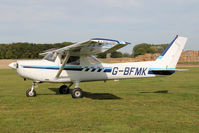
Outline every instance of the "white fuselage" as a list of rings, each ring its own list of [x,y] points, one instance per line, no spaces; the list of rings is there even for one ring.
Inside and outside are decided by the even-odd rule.
[[[118,44],[116,48],[120,47],[120,43],[118,41],[114,40],[100,39],[102,40],[94,39],[91,41],[85,42],[89,44],[85,46],[85,43],[79,43],[59,49],[53,52],[48,53],[42,60],[16,61],[18,62],[9,64],[10,67],[16,69],[19,75],[25,78],[33,80],[35,82],[64,82],[62,83],[71,82],[93,81],[102,80],[120,79],[135,78],[140,78],[160,76],[170,75],[175,72],[176,65],[180,57],[182,51],[187,40],[187,38],[183,37],[176,36],[176,37],[169,45],[162,54],[158,57],[156,61],[135,62],[121,63],[103,63],[93,56],[92,57],[90,52],[93,52],[94,49],[94,53],[102,52],[108,48],[113,50],[115,49],[115,43]],[[102,42],[106,43],[102,45],[98,43],[90,45],[91,42]],[[110,44],[111,48],[106,44]],[[93,50],[90,48],[94,48]]]
[[[161,76],[163,75],[157,75],[152,73],[151,70],[163,68],[165,68],[165,66],[159,66],[155,61],[143,62],[121,63],[113,63],[109,64],[107,63],[103,63],[91,65],[66,65],[59,78],[56,78],[56,74],[57,74],[60,68],[61,64],[60,64],[42,59],[43,60],[16,61],[18,64],[17,73],[24,78],[25,78],[40,82],[73,82],[80,81],[78,82],[87,81],[106,80],[117,79],[138,78],[139,78]]]

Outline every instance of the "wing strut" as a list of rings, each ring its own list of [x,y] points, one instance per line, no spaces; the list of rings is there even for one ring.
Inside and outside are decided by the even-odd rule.
[[[66,54],[65,58],[56,76],[56,78],[60,78],[59,77],[61,73],[64,68],[65,65],[69,58],[69,51],[67,51]]]

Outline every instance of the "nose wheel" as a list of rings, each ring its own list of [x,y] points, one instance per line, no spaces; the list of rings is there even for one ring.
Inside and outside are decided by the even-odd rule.
[[[35,97],[36,95],[36,91],[33,89],[35,88],[37,84],[34,82],[33,81],[32,88],[27,90],[26,92],[26,96],[29,97]]]
[[[35,90],[31,91],[31,89],[28,89],[26,92],[26,96],[29,97],[35,97],[36,95],[36,91]]]

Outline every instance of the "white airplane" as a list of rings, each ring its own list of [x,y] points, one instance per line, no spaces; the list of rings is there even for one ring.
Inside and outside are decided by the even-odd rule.
[[[114,51],[131,43],[120,41],[115,40],[98,38],[94,38],[90,40],[84,42],[78,43],[55,50],[41,54],[48,54],[41,60],[27,60],[19,61],[9,64],[9,67],[16,69],[17,73],[26,80],[27,79],[33,80],[32,88],[27,90],[26,95],[28,97],[36,97],[36,91],[34,90],[38,83],[49,82],[64,83],[59,89],[60,94],[65,94],[69,93],[69,89],[75,82],[75,87],[72,91],[71,94],[73,98],[79,98],[83,97],[83,93],[79,86],[79,82],[92,81],[97,81],[101,80],[103,81],[117,79],[143,78],[161,76],[165,76],[170,75],[179,70],[180,69],[176,69],[176,65],[180,57],[182,51],[187,40],[188,39],[184,37],[176,36],[175,38],[169,45],[161,55],[154,61],[137,62],[119,63],[103,63],[96,58],[96,57],[92,55],[104,52],[109,53]],[[64,85],[68,83],[68,86]]]

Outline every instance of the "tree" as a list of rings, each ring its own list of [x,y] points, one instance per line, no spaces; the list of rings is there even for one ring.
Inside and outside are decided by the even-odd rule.
[[[97,53],[97,58],[106,58],[106,53],[99,53],[98,55]]]
[[[120,52],[115,51],[111,53],[111,57],[114,58],[119,58],[123,57],[123,54]],[[106,58],[107,53],[99,53],[97,56],[97,58]]]
[[[133,56],[127,53],[123,53],[122,57],[131,57]]]
[[[139,55],[143,55],[147,53],[162,53],[164,50],[168,45],[169,44],[163,44],[157,45],[151,44],[144,43],[136,45],[133,49],[133,54],[131,54],[135,57]]]
[[[111,55],[112,58],[121,58],[123,56],[121,52],[120,52],[114,51],[116,52],[112,52]]]

